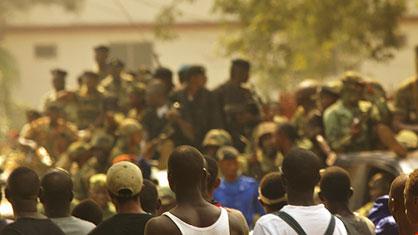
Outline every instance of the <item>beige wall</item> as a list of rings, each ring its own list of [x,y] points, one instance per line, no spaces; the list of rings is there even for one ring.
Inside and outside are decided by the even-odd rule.
[[[69,70],[69,87],[74,87],[76,78],[83,70],[90,69],[94,67],[92,47],[98,44],[104,44],[112,42],[154,40],[151,31],[144,31],[128,29],[117,30],[113,29],[107,30],[99,29],[87,31],[83,30],[71,31],[54,31],[54,30],[22,32],[10,32],[6,34],[4,40],[0,43],[11,52],[15,57],[21,72],[21,78],[20,89],[16,91],[15,95],[18,100],[24,103],[38,108],[41,96],[50,89],[50,69],[56,67],[61,67]],[[211,28],[183,29],[178,32],[179,37],[172,41],[155,41],[154,46],[156,53],[160,55],[160,59],[162,64],[176,71],[182,64],[193,63],[204,64],[207,68],[209,80],[209,87],[213,87],[223,81],[227,76],[229,64],[229,60],[219,55],[218,39],[222,32],[221,29]],[[34,57],[34,45],[40,43],[55,43],[57,46],[57,58],[53,60],[39,60]]]

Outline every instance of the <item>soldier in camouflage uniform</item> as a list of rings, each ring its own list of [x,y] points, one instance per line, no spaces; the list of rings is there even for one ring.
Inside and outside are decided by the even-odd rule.
[[[110,72],[108,76],[100,83],[99,90],[104,94],[106,98],[110,100],[114,100],[114,106],[109,109],[118,112],[127,113],[129,108],[129,97],[127,96],[129,88],[133,85],[134,82],[132,77],[127,74],[123,71],[125,66],[123,62],[119,60],[113,60],[110,64]]]
[[[53,160],[53,161],[57,161],[62,153],[66,151],[69,145],[73,142],[77,140],[77,129],[72,123],[68,122],[61,118],[61,109],[57,103],[49,103],[46,112],[46,116],[38,119],[30,123],[28,128],[22,129],[21,138],[34,141],[39,146],[45,147],[47,151]]]
[[[274,135],[277,128],[277,124],[273,122],[261,122],[256,128],[254,132],[254,142],[255,152],[253,158],[249,161],[248,168],[250,175],[258,180],[261,180],[263,176],[271,172],[277,171],[281,165],[283,157],[277,150],[275,143]]]
[[[352,152],[357,151],[370,150],[373,131],[373,127],[378,120],[376,113],[371,106],[364,108],[360,106],[360,101],[363,97],[364,85],[363,79],[357,74],[353,72],[347,72],[342,79],[341,99],[327,109],[324,115],[324,124],[326,137],[332,149],[338,152]]]
[[[97,88],[99,78],[97,74],[92,72],[86,71],[83,75],[83,84],[80,90],[77,95],[77,126],[81,129],[85,129],[91,126],[98,125],[102,121],[105,110],[104,107],[104,96]]]
[[[43,110],[45,110],[48,105],[53,102],[59,103],[64,114],[66,114],[62,117],[72,122],[74,122],[76,118],[75,105],[75,97],[73,92],[66,90],[66,83],[67,71],[60,69],[55,69],[51,71],[52,77],[52,81],[53,91],[48,92],[44,98],[43,103]]]
[[[129,106],[130,108],[126,117],[135,119],[139,122],[141,122],[143,118],[145,109],[146,108],[145,93],[145,84],[139,83],[137,83],[129,88],[128,91],[128,95],[130,104]]]
[[[125,154],[129,154],[134,155],[139,157],[141,153],[140,144],[143,138],[143,128],[139,122],[134,119],[125,119],[121,124],[117,132],[118,136],[118,139],[112,151],[111,156],[112,159],[120,155]]]
[[[224,146],[232,146],[232,138],[230,134],[226,131],[222,129],[211,129],[206,135],[204,139],[202,144],[203,152],[206,156],[211,157],[216,159],[216,154],[219,149],[220,148]]]

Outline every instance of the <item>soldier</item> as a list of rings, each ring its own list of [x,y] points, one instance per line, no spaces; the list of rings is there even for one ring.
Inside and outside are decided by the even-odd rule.
[[[99,45],[94,48],[94,57],[96,64],[96,68],[95,72],[97,73],[99,77],[99,81],[100,81],[107,77],[109,73],[109,65],[108,61],[109,55],[109,47],[103,45]]]
[[[326,110],[324,116],[325,133],[328,141],[333,149],[338,152],[348,152],[370,150],[371,146],[370,140],[371,140],[372,127],[377,120],[371,117],[373,109],[361,110],[359,104],[363,94],[364,82],[360,75],[352,72],[347,72],[342,79],[341,101],[340,100]]]
[[[207,156],[216,159],[216,154],[219,149],[220,148],[226,146],[232,146],[232,138],[230,134],[226,131],[222,129],[211,129],[206,135],[203,141],[202,145],[203,149],[203,153]]]
[[[255,152],[252,161],[249,162],[249,174],[258,180],[262,180],[263,176],[271,172],[277,171],[281,165],[283,157],[277,150],[278,150],[275,145],[275,133],[277,128],[277,124],[273,122],[263,122],[258,125],[254,131],[254,142]]]
[[[244,86],[249,81],[250,67],[250,62],[241,59],[237,59],[232,61],[230,72],[230,79],[225,83],[214,90],[214,94],[216,99],[216,104],[221,115],[221,122],[218,126],[227,130],[233,136],[234,145],[238,150],[243,151],[246,145],[245,141],[242,141],[242,136],[250,137],[253,129],[258,123],[261,118],[261,112],[259,106],[260,106],[255,94],[252,90]]]
[[[217,127],[215,123],[220,121],[220,115],[214,103],[214,99],[211,92],[205,88],[207,80],[205,69],[203,66],[195,65],[189,67],[187,73],[183,88],[173,93],[171,100],[173,103],[178,102],[181,107],[182,116],[187,116],[191,123],[194,129],[194,146],[199,148],[205,135],[210,129]]]
[[[45,117],[40,118],[32,122],[28,128],[22,130],[21,137],[22,138],[21,142],[26,142],[27,140],[35,142],[37,146],[43,146],[47,151],[51,157],[53,161],[57,161],[62,153],[66,151],[69,145],[73,142],[77,140],[77,128],[72,124],[68,122],[61,118],[61,110],[58,104],[53,102],[48,104]]]
[[[406,151],[396,140],[390,128],[381,123],[379,112],[371,103],[360,102],[364,94],[364,81],[358,74],[351,72],[346,72],[342,80],[341,100],[330,107],[325,111],[324,117],[325,133],[328,141],[333,149],[338,152],[350,152],[371,150],[374,143],[372,143],[373,137],[378,136],[375,139],[379,140],[383,145],[396,153],[400,156],[404,156]]]
[[[123,62],[119,60],[113,60],[110,64],[109,76],[106,77],[100,84],[99,90],[104,94],[107,99],[113,100],[116,107],[110,107],[111,110],[120,112],[125,113],[129,110],[129,100],[127,95],[129,87],[133,85],[133,81],[132,77],[127,74],[123,71],[125,66]]]
[[[118,156],[124,154],[128,154],[136,156],[138,158],[141,154],[140,144],[141,144],[143,137],[143,127],[134,119],[125,119],[121,124],[117,132],[118,136],[118,139],[112,151],[111,155],[113,159]]]
[[[146,107],[145,93],[146,93],[145,89],[146,89],[145,85],[141,83],[137,83],[139,84],[132,85],[128,90],[129,104],[130,109],[128,112],[127,117],[135,119],[140,122],[142,121]]]
[[[114,145],[115,140],[113,136],[102,131],[96,131],[93,135],[90,143],[92,148],[91,150],[92,152],[93,157],[90,161],[95,165],[96,172],[103,173],[107,172],[106,171],[109,166],[109,160],[111,157],[111,152]]]
[[[98,125],[103,117],[104,113],[104,97],[102,93],[97,89],[99,76],[93,72],[87,71],[83,73],[83,83],[82,87],[78,93],[77,96],[78,105],[77,110],[77,126],[81,129],[85,129],[91,126]]]
[[[60,69],[55,69],[51,71],[52,77],[52,82],[53,90],[48,93],[44,99],[43,104],[43,109],[45,110],[49,103],[54,102],[58,103],[61,107],[64,114],[63,118],[74,123],[76,119],[76,103],[75,96],[74,92],[66,90],[66,83],[67,71]]]

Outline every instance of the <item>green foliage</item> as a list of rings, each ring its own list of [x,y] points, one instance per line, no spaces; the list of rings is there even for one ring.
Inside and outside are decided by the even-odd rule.
[[[319,79],[337,74],[346,69],[356,68],[365,59],[384,61],[393,57],[393,52],[401,47],[404,40],[398,29],[400,19],[405,11],[405,0],[245,0],[214,0],[214,11],[223,15],[228,19],[236,19],[242,26],[235,30],[227,29],[225,37],[222,41],[226,54],[233,55],[238,54],[251,59],[257,71],[269,86],[273,84],[284,87],[302,78],[310,77]]]

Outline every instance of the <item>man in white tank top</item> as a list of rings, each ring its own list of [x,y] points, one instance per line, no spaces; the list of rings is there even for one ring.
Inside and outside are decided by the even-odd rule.
[[[147,224],[145,230],[145,235],[153,235],[157,234],[162,235],[198,235],[202,234],[209,235],[222,235],[231,234],[235,235],[248,234],[248,230],[240,217],[233,213],[228,213],[226,209],[216,207],[207,201],[202,194],[202,188],[206,184],[208,175],[205,166],[205,161],[201,153],[195,148],[188,146],[179,146],[171,155],[168,162],[168,180],[172,191],[176,194],[177,206],[161,216],[151,219]]]

